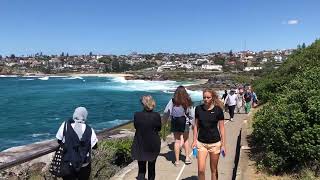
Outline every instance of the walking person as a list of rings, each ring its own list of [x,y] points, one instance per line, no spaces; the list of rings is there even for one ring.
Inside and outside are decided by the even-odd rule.
[[[87,180],[90,178],[91,168],[91,149],[96,149],[98,140],[94,131],[90,126],[86,124],[88,113],[85,107],[79,107],[74,110],[73,118],[67,121],[62,123],[56,135],[59,144],[63,143],[64,148],[64,152],[63,161],[68,163],[71,166],[68,168],[70,173],[62,178],[65,180]]]
[[[215,91],[209,89],[203,90],[203,98],[204,104],[197,106],[195,110],[195,120],[193,134],[194,132],[192,147],[197,147],[198,153],[198,176],[199,180],[206,180],[205,176],[206,160],[208,153],[210,158],[211,180],[218,180],[218,171],[217,167],[219,159],[220,152],[222,152],[222,155],[226,155],[226,148],[224,120],[223,105]]]
[[[225,90],[223,95],[222,96],[221,101],[222,99],[224,103],[226,99],[228,95],[228,94],[227,90]],[[228,106],[226,103],[224,106],[224,111],[227,112],[228,112]]]
[[[237,106],[237,113],[240,113],[243,108],[244,110],[244,96],[243,89],[239,89],[239,93],[237,95],[237,100],[236,98]]]
[[[148,164],[148,180],[155,180],[155,168],[156,160],[160,152],[161,141],[160,140],[159,132],[161,129],[161,118],[159,113],[153,111],[156,105],[156,103],[152,96],[142,96],[141,101],[143,108],[142,112],[136,112],[134,115],[134,126],[136,130],[131,150],[132,155],[133,159],[137,160],[139,169],[137,179],[140,180],[144,180],[146,172],[146,164]]]
[[[224,103],[227,104],[229,112],[230,117],[230,121],[233,121],[234,119],[234,115],[235,107],[237,103],[237,94],[235,94],[235,90],[233,89],[231,89],[229,94],[227,96]]]
[[[253,90],[252,88],[252,106],[253,108],[257,107],[258,103],[258,99],[256,94]]]
[[[247,89],[245,95],[244,93],[245,107],[245,113],[248,114],[250,112],[251,108],[252,94],[250,90],[251,89]]]
[[[189,156],[191,150],[190,147],[188,139],[189,139],[189,127],[191,124],[192,117],[191,115],[192,107],[192,103],[191,99],[184,86],[179,86],[176,90],[173,97],[169,102],[166,107],[164,111],[164,114],[168,114],[171,118],[171,132],[173,133],[174,137],[174,148],[175,156],[174,165],[177,166],[179,165],[180,155],[180,147],[184,146],[185,152],[185,164],[192,164],[191,159]]]

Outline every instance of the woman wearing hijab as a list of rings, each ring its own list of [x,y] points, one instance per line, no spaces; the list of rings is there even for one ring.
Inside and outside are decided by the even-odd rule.
[[[152,96],[143,96],[141,99],[141,103],[143,107],[142,112],[136,112],[134,115],[134,126],[136,130],[132,147],[132,151],[131,151],[133,159],[137,160],[139,169],[137,180],[145,180],[146,169],[146,165],[148,162],[148,180],[155,180],[155,168],[156,160],[160,152],[160,147],[161,143],[159,134],[158,134],[161,129],[161,118],[159,113],[153,111],[156,104]]]
[[[56,135],[59,144],[63,143],[64,151],[63,161],[69,165],[70,173],[62,178],[65,180],[88,180],[90,176],[91,168],[91,149],[96,149],[98,140],[94,131],[90,126],[86,124],[88,113],[85,107],[79,107],[74,110],[73,118],[67,121],[62,123]]]

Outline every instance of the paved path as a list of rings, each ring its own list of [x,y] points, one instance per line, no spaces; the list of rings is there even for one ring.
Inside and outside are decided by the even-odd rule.
[[[171,163],[174,158],[173,147],[173,140],[171,136],[167,141],[168,145],[164,146],[161,151],[156,163],[156,180],[190,180],[197,179],[197,162],[195,158],[192,158],[192,164],[186,166],[184,163],[185,156],[183,151],[180,160],[180,165],[176,167]],[[245,114],[235,114],[234,122],[226,120],[225,123],[227,145],[226,143],[227,151],[227,156],[225,157],[220,156],[218,168],[219,174],[219,179],[224,180],[230,180],[234,178],[236,174],[235,163],[237,164],[236,160],[237,143],[240,143],[240,132],[243,121],[249,116]],[[138,172],[137,168],[133,168],[132,170],[127,173],[122,179],[127,180],[135,180]],[[207,158],[206,179],[210,179],[210,173],[209,158]],[[229,114],[227,112],[224,117],[229,118]],[[192,131],[190,131],[190,135],[192,135]],[[192,141],[190,137],[190,145]]]

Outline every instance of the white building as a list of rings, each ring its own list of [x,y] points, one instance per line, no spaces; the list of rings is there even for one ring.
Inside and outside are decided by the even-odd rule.
[[[274,60],[278,62],[282,62],[282,56],[280,55],[276,55],[275,57],[274,55]]]
[[[200,67],[203,69],[208,70],[215,70],[222,71],[222,65],[216,65],[208,64],[204,64]]]
[[[261,67],[245,67],[244,70],[245,71],[257,70],[261,70],[263,68]]]

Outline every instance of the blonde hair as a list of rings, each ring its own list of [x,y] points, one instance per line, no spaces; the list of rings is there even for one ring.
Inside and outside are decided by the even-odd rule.
[[[205,89],[204,88],[203,93],[208,92],[211,94],[212,98],[212,104],[213,102],[214,106],[217,106],[221,108],[222,110],[224,107],[223,102],[222,102],[218,96],[218,95],[214,90],[210,89]]]
[[[145,95],[147,96],[142,96],[141,98],[141,102],[145,110],[150,111],[151,111],[155,108],[156,104],[156,103],[152,96],[150,95]]]

